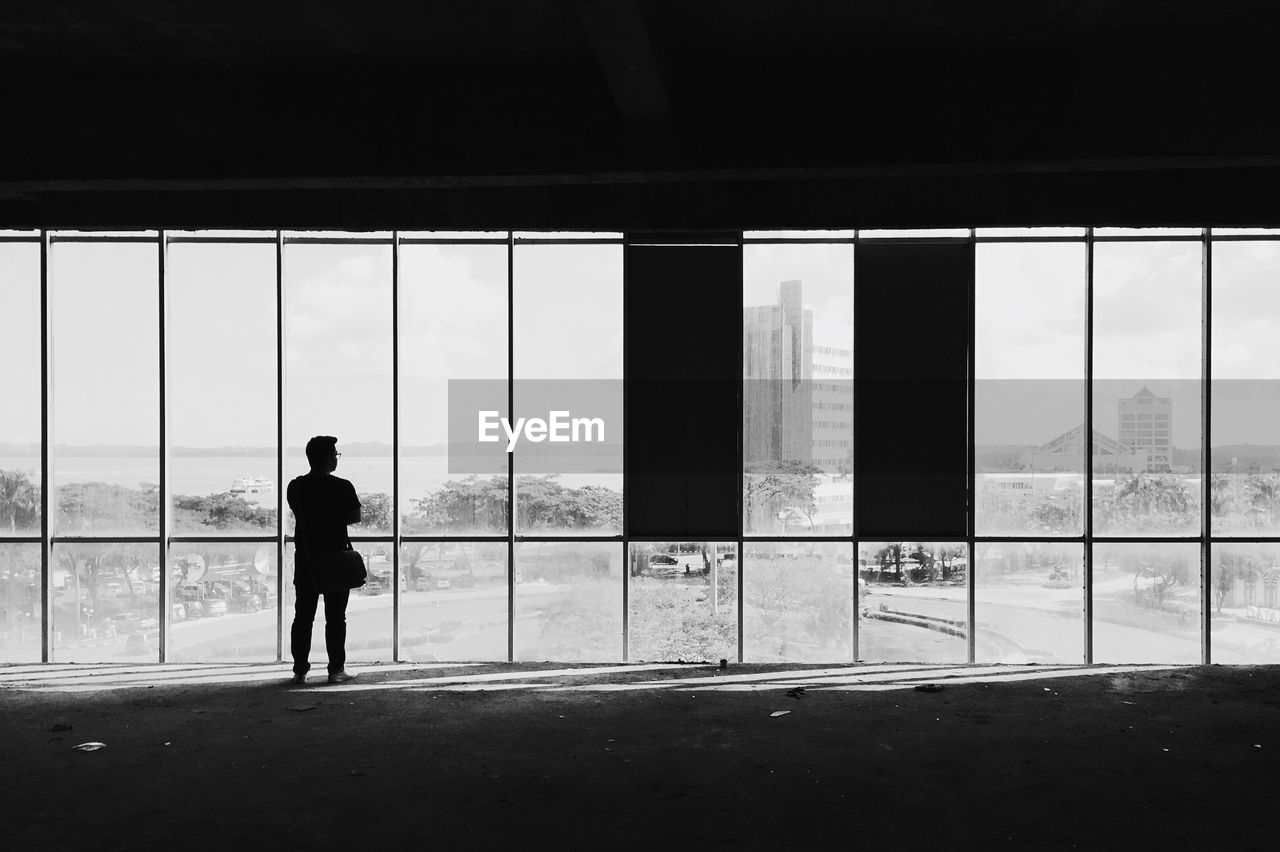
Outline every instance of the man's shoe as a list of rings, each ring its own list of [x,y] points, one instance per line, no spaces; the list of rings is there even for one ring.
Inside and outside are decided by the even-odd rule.
[[[295,685],[305,685],[307,676],[306,674],[297,674],[295,673],[292,677],[291,683]]]
[[[349,674],[344,671],[328,674],[328,684],[341,684],[355,679],[358,675]]]

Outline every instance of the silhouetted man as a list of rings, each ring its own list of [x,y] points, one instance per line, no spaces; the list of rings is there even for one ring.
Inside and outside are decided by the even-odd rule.
[[[361,506],[352,483],[332,475],[341,455],[336,449],[336,437],[316,436],[309,440],[305,449],[311,471],[292,480],[287,487],[287,500],[295,518],[295,617],[291,627],[291,650],[295,685],[305,683],[308,672],[312,630],[320,596],[324,595],[325,631],[329,683],[342,683],[355,677],[345,672],[346,609],[351,591],[340,579],[327,576],[320,558],[325,554],[347,549],[351,545],[346,526],[361,521]]]

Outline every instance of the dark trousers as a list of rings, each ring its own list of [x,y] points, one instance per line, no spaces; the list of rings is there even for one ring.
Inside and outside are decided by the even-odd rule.
[[[305,674],[310,670],[309,655],[312,638],[312,630],[321,591],[311,586],[296,586],[295,616],[291,628],[291,651],[293,659],[293,670],[295,674]],[[350,594],[350,589],[324,592],[325,637],[329,674],[343,671],[346,657],[345,652],[346,625],[345,614]]]

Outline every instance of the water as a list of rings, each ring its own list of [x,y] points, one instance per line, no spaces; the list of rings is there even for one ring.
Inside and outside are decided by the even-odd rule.
[[[170,489],[176,495],[202,495],[228,492],[237,480],[247,477],[260,477],[276,482],[276,458],[268,456],[251,457],[177,457],[170,460]],[[137,489],[144,484],[153,485],[159,480],[158,460],[151,457],[86,457],[68,456],[55,459],[54,478],[56,483],[101,482]],[[351,480],[358,493],[392,493],[393,461],[390,456],[343,456],[335,475]],[[465,475],[449,474],[445,456],[403,457],[400,471],[402,495],[427,494],[447,481],[464,479]],[[616,474],[564,475],[559,481],[567,487],[579,487],[587,484],[621,488],[620,476]],[[40,459],[36,457],[0,457],[0,470],[20,470],[30,472],[33,480],[39,477]],[[285,481],[307,472],[306,458],[289,456],[285,460]],[[243,495],[245,499],[265,505],[275,506],[277,493],[274,488],[269,491]]]

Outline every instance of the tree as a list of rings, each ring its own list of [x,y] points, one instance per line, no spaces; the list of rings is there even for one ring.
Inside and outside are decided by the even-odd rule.
[[[8,517],[10,534],[16,533],[19,518],[24,519],[24,526],[30,521],[33,514],[38,515],[35,511],[39,504],[39,490],[33,485],[25,472],[0,470],[0,507]]]
[[[757,533],[773,531],[779,513],[788,510],[805,518],[811,525],[815,508],[814,494],[818,483],[817,476],[822,470],[811,464],[794,460],[770,461],[748,463],[744,472],[744,503],[747,529]]]
[[[178,495],[174,497],[174,527],[179,530],[193,530],[205,526],[220,530],[251,530],[274,529],[277,522],[277,509],[264,507],[229,492],[219,494],[194,496]]]

